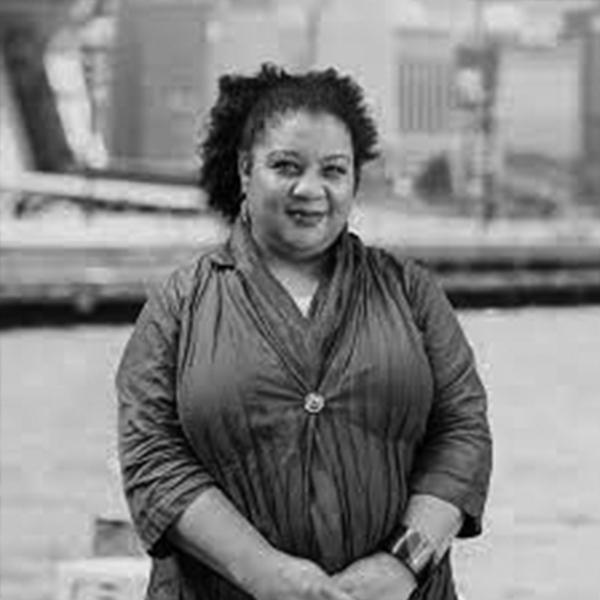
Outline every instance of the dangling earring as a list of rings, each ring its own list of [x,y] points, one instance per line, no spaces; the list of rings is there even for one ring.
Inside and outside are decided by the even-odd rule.
[[[250,222],[250,217],[247,200],[246,195],[243,190],[240,194],[240,218],[244,223],[249,224]]]

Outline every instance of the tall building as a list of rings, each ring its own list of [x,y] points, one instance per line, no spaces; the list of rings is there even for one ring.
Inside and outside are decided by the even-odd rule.
[[[581,153],[578,177],[579,187],[579,194],[582,200],[600,205],[600,3],[586,11],[573,11],[567,15],[565,31],[566,35],[581,43],[580,83]]]
[[[111,128],[108,142],[111,156],[120,165],[133,170],[165,170],[172,171],[191,170],[195,163],[195,149],[198,133],[198,116],[208,101],[209,93],[208,89],[210,54],[207,25],[212,7],[210,0],[122,0],[119,7],[116,46],[114,52],[114,62],[111,107]]]
[[[505,151],[524,154],[536,154],[567,163],[574,163],[579,158],[581,133],[580,104],[580,71],[581,49],[579,44],[574,42],[563,42],[552,47],[534,47],[521,44],[505,45],[501,50],[497,108],[498,122]]]
[[[422,169],[425,162],[434,155],[447,152],[453,145],[455,122],[455,42],[447,32],[416,28],[401,28],[395,31],[394,108],[396,112],[397,125],[394,131],[394,142],[390,154],[391,170],[395,179],[410,179]]]

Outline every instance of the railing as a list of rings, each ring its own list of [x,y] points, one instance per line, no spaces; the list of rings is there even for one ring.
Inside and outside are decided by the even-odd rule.
[[[3,180],[0,184],[0,190],[5,194],[11,194],[19,197],[18,201],[25,204],[32,198],[42,196],[47,204],[58,201],[69,201],[82,207],[110,210],[134,210],[173,213],[198,213],[206,208],[205,196],[198,187],[159,183],[150,183],[93,176],[88,176],[34,172],[26,172]]]

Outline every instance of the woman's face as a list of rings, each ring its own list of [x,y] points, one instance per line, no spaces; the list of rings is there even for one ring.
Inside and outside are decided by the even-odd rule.
[[[274,118],[251,150],[251,157],[240,157],[240,176],[251,220],[253,235],[263,249],[282,258],[300,261],[316,257],[333,243],[346,224],[354,197],[354,159],[350,132],[341,120],[327,113],[311,113],[300,111],[286,113]]]

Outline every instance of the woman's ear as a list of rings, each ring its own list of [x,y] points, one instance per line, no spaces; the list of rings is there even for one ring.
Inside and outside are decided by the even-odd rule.
[[[252,167],[250,154],[247,152],[240,152],[238,155],[238,174],[240,181],[240,185],[242,194],[245,195],[249,182]]]

